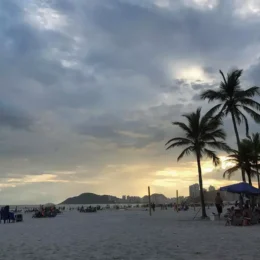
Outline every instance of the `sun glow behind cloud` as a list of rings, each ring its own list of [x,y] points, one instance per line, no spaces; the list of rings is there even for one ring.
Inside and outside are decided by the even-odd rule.
[[[189,83],[191,83],[197,81],[201,81],[210,83],[213,81],[204,71],[202,67],[196,64],[194,64],[192,65],[183,63],[183,64],[180,63],[177,65],[169,61],[168,68],[169,73],[173,79],[180,79],[184,80]]]
[[[38,28],[46,30],[59,30],[66,26],[67,22],[66,17],[57,11],[49,7],[37,7],[36,5],[32,4],[31,3],[30,7],[25,10],[27,12],[27,16],[26,17],[31,24],[38,27]]]
[[[220,165],[216,167],[223,170],[224,170],[233,166],[235,165],[231,162],[228,162],[226,156],[219,156],[220,160]],[[215,165],[213,165],[211,160],[205,160],[207,161],[203,161],[202,164],[203,173],[205,174],[211,172],[217,168],[213,166]]]
[[[188,195],[188,189],[189,185],[193,184],[198,182],[198,176],[197,163],[194,161],[190,161],[186,163],[180,163],[174,167],[156,171],[155,174],[154,179],[151,184],[152,186],[163,187],[182,190],[182,195]],[[219,156],[221,163],[219,167],[214,167],[211,160],[204,160],[201,162],[202,168],[202,172],[204,176],[204,187],[207,188],[212,185],[218,188],[225,185],[230,181],[226,179],[222,179],[223,171],[228,168],[233,166],[233,164],[226,161],[228,157],[224,156]],[[219,170],[218,174],[220,179],[211,178],[206,176],[216,170]]]

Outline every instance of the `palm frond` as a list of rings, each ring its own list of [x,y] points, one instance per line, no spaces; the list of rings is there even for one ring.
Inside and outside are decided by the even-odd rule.
[[[199,126],[201,115],[201,107],[200,107],[194,112],[181,115],[186,118],[188,122],[188,126],[192,131],[190,132],[192,132],[191,136],[197,136],[199,133]]]
[[[242,107],[253,119],[256,123],[260,123],[260,114],[259,114],[250,108],[245,106],[242,106]]]
[[[166,149],[167,150],[177,147],[184,146],[185,145],[189,145],[190,143],[190,141],[185,141],[187,142],[183,141],[178,141],[180,142],[176,142],[168,146]]]
[[[194,147],[192,146],[190,146],[188,147],[182,151],[180,155],[178,156],[177,161],[181,160],[182,159],[184,155],[188,155],[192,152],[194,151]]]
[[[221,128],[217,129],[218,130],[208,132],[203,135],[202,136],[202,137],[204,141],[208,141],[213,140],[211,141],[216,141],[216,138],[223,140],[225,140],[226,136],[226,134],[223,129],[219,129]]]
[[[185,132],[191,135],[192,133],[191,129],[184,123],[180,122],[172,122],[172,124],[178,126]]]
[[[248,98],[243,98],[239,100],[239,102],[240,104],[248,107],[248,106],[257,110],[258,111],[260,111],[260,103],[259,103],[252,99]]]
[[[228,169],[223,173],[223,174],[224,179],[227,175],[228,179],[230,179],[232,175],[240,169],[240,167],[236,165],[237,166],[234,166]]]
[[[219,69],[219,72],[221,75],[223,79],[225,85],[227,85],[227,82],[224,74],[221,69],[220,71]]]
[[[186,142],[189,143],[187,142],[191,143],[192,141],[186,138],[180,137],[176,137],[171,139],[165,144],[165,146],[172,142]]]
[[[253,97],[257,95],[260,95],[260,88],[256,86],[252,86],[254,87],[251,87],[245,90],[243,90],[238,93],[237,92],[237,97],[244,98],[249,98]]]
[[[217,105],[216,105],[212,108],[205,114],[203,118],[209,118],[213,117],[215,113],[219,110],[222,105],[223,104],[219,104]]]
[[[220,164],[220,160],[218,156],[216,155],[215,151],[212,151],[208,149],[204,148],[203,152],[208,158],[212,159],[212,161],[214,165],[214,166],[218,166]]]
[[[215,142],[206,142],[206,144],[210,147],[220,150],[222,150],[228,153],[232,152],[233,151],[232,148],[231,148],[224,142],[219,141]]]
[[[240,117],[241,115],[242,120],[245,124],[246,130],[246,136],[249,137],[249,126],[248,121],[245,115],[240,111],[239,110]]]
[[[222,106],[220,104],[213,109],[207,113],[203,117],[201,114],[201,108],[199,108],[194,112],[182,115],[185,117],[186,121],[185,123],[181,122],[173,122],[173,125],[179,126],[183,132],[183,137],[176,137],[169,140],[165,145],[169,147],[165,149],[169,149],[182,146],[186,146],[182,152],[177,159],[179,161],[184,155],[188,155],[193,152],[197,157],[201,158],[204,156],[211,158],[214,165],[216,166],[220,164],[220,160],[215,151],[209,150],[208,147],[214,147],[220,150],[231,151],[231,149],[224,141],[226,136],[224,131],[222,128],[222,119],[219,117],[213,117],[214,113]]]
[[[231,115],[233,113],[234,116],[236,121],[238,124],[239,126],[242,122],[242,119],[240,115],[240,110],[239,112],[238,106],[232,106],[231,110],[232,108]]]
[[[223,101],[225,98],[225,97],[222,92],[213,90],[206,90],[201,93],[200,98],[203,100],[208,99],[208,102],[211,102],[217,100]]]
[[[258,133],[253,133],[252,136],[252,141],[255,145],[256,144],[260,146],[260,134]]]

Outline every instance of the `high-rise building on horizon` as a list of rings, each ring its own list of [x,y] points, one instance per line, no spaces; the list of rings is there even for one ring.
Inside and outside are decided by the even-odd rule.
[[[190,185],[189,188],[189,195],[191,198],[195,198],[199,196],[200,195],[200,191],[199,184],[195,183],[197,184]]]

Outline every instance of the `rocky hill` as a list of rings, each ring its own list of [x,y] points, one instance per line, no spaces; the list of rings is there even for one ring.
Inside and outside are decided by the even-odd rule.
[[[148,203],[148,196],[144,196],[143,198],[139,198],[138,200],[134,201],[126,201],[121,199],[114,196],[106,195],[99,195],[92,193],[84,193],[80,195],[73,197],[67,199],[61,203],[59,204],[103,204],[124,203]],[[171,203],[171,200],[167,198],[162,194],[152,194],[151,197],[151,202],[155,202],[157,204]]]
[[[119,199],[115,197],[107,195],[99,195],[92,193],[84,193],[80,195],[73,197],[67,199],[61,203],[59,204],[110,204],[115,202]]]

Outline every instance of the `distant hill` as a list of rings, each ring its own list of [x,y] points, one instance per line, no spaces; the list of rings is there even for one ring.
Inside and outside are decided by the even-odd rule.
[[[123,200],[114,196],[106,195],[99,195],[92,193],[84,193],[80,195],[73,197],[67,199],[61,203],[59,204],[103,204],[124,203],[148,203],[148,196],[145,196],[136,200],[131,201],[131,202]],[[163,194],[152,194],[151,197],[151,202],[155,202],[157,204],[170,203],[170,199],[166,198]]]
[[[110,204],[115,202],[115,201],[119,199],[113,196],[105,195],[99,195],[92,193],[83,193],[83,194],[73,197],[67,199],[61,203],[59,204]]]
[[[151,202],[153,202],[157,204],[161,204],[168,203],[169,201],[169,199],[162,194],[152,194],[151,197]],[[143,197],[143,201],[147,203],[148,203],[149,198],[148,197],[147,195]]]

